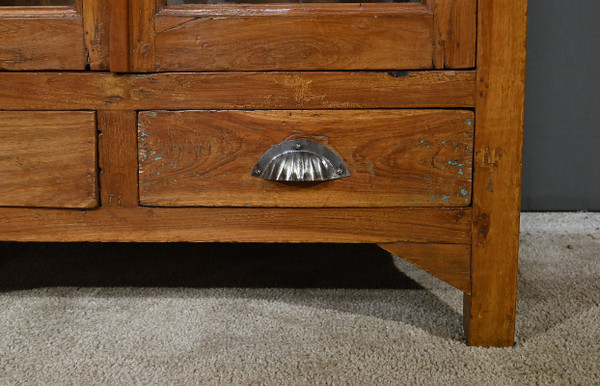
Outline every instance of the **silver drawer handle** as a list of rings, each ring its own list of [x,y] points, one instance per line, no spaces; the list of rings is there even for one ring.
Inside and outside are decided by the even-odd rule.
[[[333,180],[351,176],[344,162],[331,150],[318,142],[303,140],[291,140],[275,145],[262,156],[254,167],[250,175],[267,180],[285,182],[315,182]]]

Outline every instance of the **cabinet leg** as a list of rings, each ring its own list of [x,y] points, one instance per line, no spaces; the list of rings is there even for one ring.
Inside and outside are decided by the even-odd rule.
[[[516,279],[515,283],[508,288],[484,288],[491,283],[481,283],[475,284],[471,295],[464,294],[463,301],[463,320],[465,335],[468,345],[472,346],[495,347],[505,347],[512,346],[514,342],[515,326],[516,296]],[[498,286],[498,282],[491,284]]]

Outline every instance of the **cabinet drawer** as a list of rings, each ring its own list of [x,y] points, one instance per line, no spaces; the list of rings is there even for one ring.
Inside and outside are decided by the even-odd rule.
[[[75,208],[88,208],[97,206],[96,139],[96,130],[95,113],[86,111],[24,112],[0,111],[0,206],[54,207]]]
[[[140,204],[152,206],[267,206],[292,207],[378,207],[401,206],[466,206],[470,204],[473,131],[473,112],[453,110],[312,110],[306,111],[141,111],[138,117],[139,189]],[[252,176],[255,164],[272,146],[290,140],[306,140],[324,145],[341,159],[349,172],[349,177],[316,183],[297,182],[291,183],[275,182]]]

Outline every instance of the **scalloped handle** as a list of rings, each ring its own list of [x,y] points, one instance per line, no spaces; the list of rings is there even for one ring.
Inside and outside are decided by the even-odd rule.
[[[251,175],[266,180],[284,182],[318,182],[338,179],[350,176],[348,169],[342,160],[332,150],[317,142],[305,140],[291,140],[275,145],[262,156],[254,167]]]

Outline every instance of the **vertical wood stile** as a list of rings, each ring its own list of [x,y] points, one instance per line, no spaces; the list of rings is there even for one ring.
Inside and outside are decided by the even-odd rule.
[[[424,4],[431,9],[434,15],[434,47],[433,64],[435,69],[452,68],[458,69],[465,68],[471,68],[475,66],[476,26],[477,0],[426,0]]]
[[[115,72],[129,72],[129,9],[127,0],[109,0],[110,46],[110,71]]]
[[[134,207],[138,205],[137,172],[137,140],[136,111],[103,110],[98,112],[98,128],[100,132],[99,143],[99,166],[101,170],[100,177],[101,205],[105,207]]]
[[[475,143],[473,213],[473,239],[471,268],[472,282],[471,295],[464,298],[464,318],[466,335],[469,345],[486,346],[511,346],[514,340],[519,231],[520,195],[525,74],[527,1],[480,0],[478,11],[478,66]]]
[[[156,10],[156,1],[152,0],[129,0],[130,50],[130,61],[131,71],[136,72],[151,72],[155,70],[154,55],[154,18]]]
[[[84,38],[88,57],[88,63],[91,70],[100,71],[110,70],[110,47],[109,13],[108,0],[83,0],[83,7]]]

